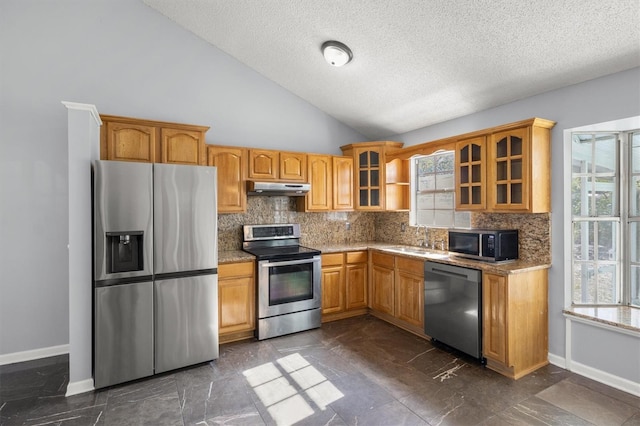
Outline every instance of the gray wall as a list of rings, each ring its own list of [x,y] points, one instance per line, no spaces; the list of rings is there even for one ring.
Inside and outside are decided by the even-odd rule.
[[[565,357],[565,321],[562,313],[564,298],[564,202],[563,183],[564,163],[563,130],[586,125],[621,119],[640,115],[640,67],[542,94],[478,113],[390,138],[411,145],[534,117],[549,119],[557,122],[552,131],[552,266],[549,276],[549,353]],[[626,352],[610,349],[628,346],[629,337],[606,331],[598,331],[608,335],[607,345],[594,344],[588,359],[597,358],[601,359],[597,367],[609,366],[611,375],[621,365],[634,366],[637,371],[640,354],[640,342],[636,339],[635,351]],[[574,331],[573,341],[593,341],[587,331],[592,327],[584,326]],[[585,345],[574,349],[573,358],[582,359],[578,351]],[[627,378],[640,382],[640,375]]]
[[[0,355],[68,344],[69,340],[67,138],[67,109],[59,102],[68,101],[95,104],[101,113],[206,125],[212,127],[207,134],[207,143],[248,146],[340,154],[339,146],[366,138],[188,32],[139,1],[127,0],[59,0],[55,1],[3,0],[0,4],[0,209],[0,248]]]

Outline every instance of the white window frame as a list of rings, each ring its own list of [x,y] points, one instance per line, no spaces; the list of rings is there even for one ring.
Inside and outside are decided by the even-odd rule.
[[[409,225],[417,227],[440,228],[469,228],[471,219],[469,212],[458,212],[455,208],[455,198],[456,194],[455,187],[455,155],[457,155],[456,150],[439,150],[427,155],[416,155],[410,158],[410,190],[411,194],[410,201],[410,208]],[[453,156],[454,162],[454,166],[451,179],[452,179],[451,186],[435,188],[431,190],[419,191],[417,163],[417,160],[432,156],[444,155],[442,154],[449,154]],[[419,220],[418,207],[418,193],[432,193],[434,197],[438,194],[447,194],[452,196],[452,204],[451,209],[433,208],[434,214],[434,221],[430,223],[423,223]],[[451,222],[445,223],[440,223],[436,220],[435,215],[437,211],[446,212],[450,212],[451,216]]]
[[[573,223],[571,203],[572,163],[572,133],[579,133],[602,132],[617,133],[628,132],[640,128],[640,116],[636,116],[618,120],[568,129],[564,130],[564,155],[563,168],[564,190],[563,194],[564,204],[563,226],[564,232],[564,274],[565,278],[564,307],[568,308],[572,306],[573,294],[572,295],[573,279],[572,275],[573,267]],[[629,247],[628,240],[622,236],[617,243],[622,257],[621,262],[622,266],[618,276],[621,283],[626,283],[620,288],[623,305],[616,306],[623,306],[629,302],[630,283],[628,275],[629,267],[629,261],[628,257]],[[622,200],[628,200],[629,194],[620,194],[620,221],[628,222],[628,205]],[[620,176],[622,188],[628,188],[628,163],[623,162],[620,166]]]

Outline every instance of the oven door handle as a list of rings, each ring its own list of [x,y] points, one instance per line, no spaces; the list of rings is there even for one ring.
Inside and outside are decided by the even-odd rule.
[[[265,267],[284,266],[302,264],[319,262],[320,261],[319,257],[318,259],[314,258],[308,258],[306,259],[289,261],[269,262],[261,263],[261,267]]]

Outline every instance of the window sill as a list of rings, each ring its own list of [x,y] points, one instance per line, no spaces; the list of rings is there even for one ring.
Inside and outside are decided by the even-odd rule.
[[[568,319],[585,320],[581,322],[590,322],[604,325],[607,328],[634,335],[640,335],[640,309],[627,306],[571,306],[562,311]]]

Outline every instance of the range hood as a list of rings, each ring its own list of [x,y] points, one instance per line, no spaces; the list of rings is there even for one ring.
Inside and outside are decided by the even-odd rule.
[[[301,183],[293,182],[289,183],[285,182],[275,182],[247,181],[247,195],[281,196],[304,196],[309,192],[311,185],[308,183]]]

